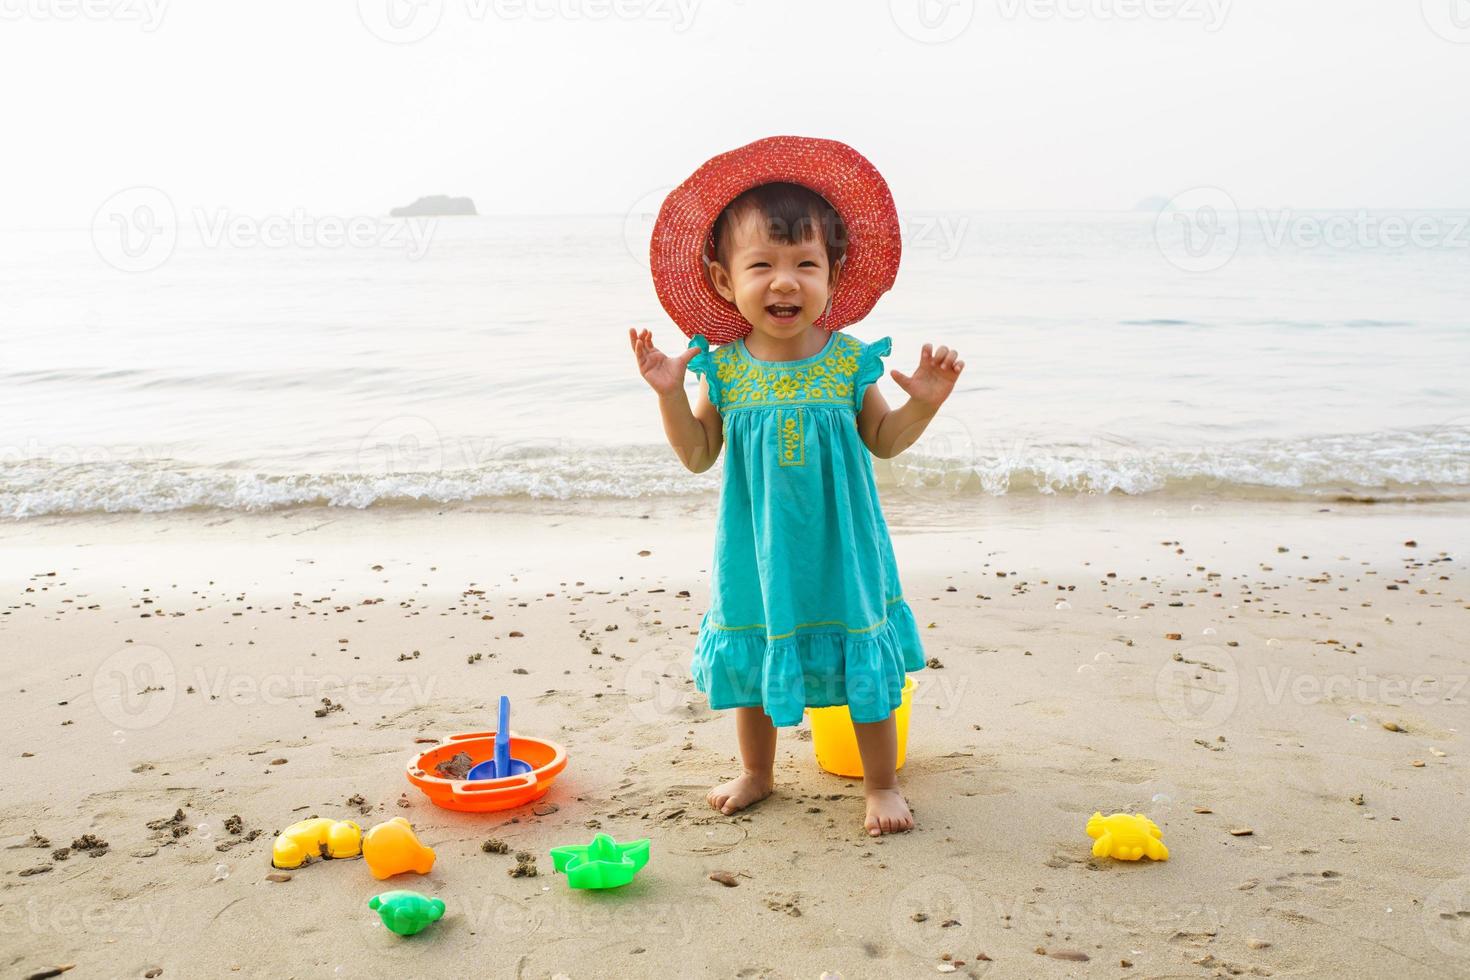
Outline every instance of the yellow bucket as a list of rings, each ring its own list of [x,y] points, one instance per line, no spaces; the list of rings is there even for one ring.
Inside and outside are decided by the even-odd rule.
[[[863,768],[852,721],[847,705],[809,709],[813,745],[817,762],[824,770],[842,776],[858,778],[863,777]],[[904,766],[913,692],[917,684],[912,676],[906,676],[900,705],[894,712],[897,735],[897,768]]]

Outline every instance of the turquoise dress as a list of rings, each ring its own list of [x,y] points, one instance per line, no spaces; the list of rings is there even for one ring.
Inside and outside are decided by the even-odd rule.
[[[866,345],[849,335],[834,331],[818,355],[785,363],[755,360],[740,339],[711,351],[706,337],[697,334],[688,346],[701,348],[688,367],[707,381],[710,399],[722,414],[725,450],[709,608],[701,621],[691,672],[714,709],[761,706],[776,726],[798,725],[806,708],[847,704],[856,723],[882,722],[899,704],[907,672],[921,669],[926,663],[915,619],[903,595],[889,532],[881,509],[870,455],[857,430],[857,412],[867,386],[882,376],[891,338]]]

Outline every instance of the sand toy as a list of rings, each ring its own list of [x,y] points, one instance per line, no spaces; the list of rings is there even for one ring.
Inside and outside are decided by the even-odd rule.
[[[619,887],[628,884],[648,862],[650,853],[650,839],[644,839],[620,844],[607,834],[598,833],[590,845],[557,847],[550,850],[555,872],[565,872],[570,887],[580,889],[602,889]]]
[[[290,825],[278,835],[273,845],[272,864],[279,869],[289,870],[301,867],[314,857],[329,858],[345,858],[357,856],[361,851],[362,833],[359,825],[351,821],[335,821],[328,818],[313,818]]]
[[[444,916],[445,902],[436,898],[431,899],[417,892],[403,890],[392,890],[373,897],[369,902],[369,907],[377,912],[384,925],[391,931],[401,936],[413,936]]]
[[[425,875],[433,868],[436,852],[419,841],[410,824],[405,818],[397,817],[373,827],[364,835],[362,842],[363,856],[372,874],[381,880],[410,871]]]
[[[532,802],[545,795],[568,762],[566,750],[555,742],[523,735],[509,736],[509,750],[512,758],[523,760],[532,767],[529,772],[493,779],[454,779],[439,773],[438,766],[464,753],[471,759],[493,759],[495,731],[452,735],[443,743],[410,759],[407,768],[408,780],[426,794],[432,803],[446,809],[467,812],[489,812],[512,808]]]
[[[1091,851],[1094,857],[1110,857],[1120,860],[1133,861],[1145,856],[1154,861],[1168,861],[1169,853],[1162,841],[1160,828],[1143,814],[1116,813],[1105,817],[1096,811],[1088,821],[1085,832],[1096,841]]]
[[[864,774],[854,726],[847,705],[835,706],[809,709],[813,747],[818,765],[828,772],[846,777],[861,778]],[[912,676],[907,676],[901,692],[901,702],[894,712],[897,734],[896,768],[902,768],[905,762],[911,710],[916,683]]]

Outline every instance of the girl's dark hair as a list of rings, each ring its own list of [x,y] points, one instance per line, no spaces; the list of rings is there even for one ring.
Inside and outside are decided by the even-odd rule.
[[[830,269],[835,268],[845,255],[847,246],[847,228],[840,215],[825,198],[805,186],[787,182],[773,182],[751,188],[734,199],[721,213],[712,227],[715,258],[725,264],[728,260],[728,238],[732,222],[747,211],[756,210],[766,220],[769,237],[778,244],[792,244],[818,239],[825,244]]]

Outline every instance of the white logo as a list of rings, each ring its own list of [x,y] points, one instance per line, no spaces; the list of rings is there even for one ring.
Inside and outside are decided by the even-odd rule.
[[[1449,420],[1432,430],[1426,440],[1426,445],[1416,450],[1415,454],[1421,462],[1428,462],[1434,466],[1430,486],[1434,493],[1447,497],[1457,498],[1470,492],[1470,461],[1464,453],[1464,441],[1470,437],[1470,414]]]
[[[975,0],[889,0],[890,15],[896,26],[909,38],[924,44],[941,44],[955,39],[968,28],[975,15]]]
[[[1159,214],[1155,224],[1155,239],[1165,259],[1182,270],[1189,272],[1212,272],[1221,269],[1233,259],[1240,245],[1240,215],[1233,199],[1226,191],[1216,187],[1202,187],[1187,191],[1173,198]]]
[[[378,475],[437,472],[443,468],[443,441],[436,427],[426,419],[413,416],[400,416],[379,423],[362,439],[357,455],[359,471]]]
[[[889,926],[893,939],[914,955],[932,958],[936,949],[965,949],[973,946],[972,937],[978,935],[977,912],[968,885],[956,877],[942,874],[921,877],[900,890],[890,903]],[[977,969],[989,965],[981,961],[974,964]]]
[[[111,266],[123,272],[146,272],[161,266],[171,255],[177,242],[177,217],[172,201],[161,189],[149,186],[134,186],[114,194],[99,207],[93,218],[92,235],[94,245],[100,257]]]
[[[1458,44],[1470,44],[1470,0],[1421,0],[1421,8],[1424,19],[1434,33],[1446,40]]]
[[[113,20],[119,22],[137,22],[144,33],[153,33],[161,24],[170,0],[0,0],[0,21],[16,21],[27,18],[38,20],[73,21],[79,18],[94,21]]]
[[[649,261],[652,233],[660,208],[673,187],[667,186],[646,192],[632,204],[625,213],[623,225],[623,240],[629,255],[645,269],[649,268]]]
[[[629,710],[641,722],[647,724],[667,723],[671,715],[685,710],[690,701],[688,690],[690,686],[688,660],[690,651],[683,647],[650,650],[628,665],[624,678],[624,689],[628,697]]]
[[[418,42],[429,36],[438,26],[444,13],[444,0],[358,0],[358,13],[363,24],[373,35],[386,42],[394,44],[409,44]]]
[[[901,454],[886,461],[895,491],[920,499],[939,494],[957,496],[963,493],[972,476],[977,471],[978,453],[971,431],[963,420],[954,415],[942,414],[934,417],[920,439]]]
[[[1198,729],[1217,727],[1232,715],[1239,701],[1240,687],[1239,673],[1233,657],[1224,649],[1213,647],[1192,647],[1179,654],[1180,659],[1167,661],[1155,677],[1155,693],[1157,702],[1171,720],[1181,728]]]
[[[172,661],[164,651],[148,645],[128,645],[106,658],[94,673],[92,686],[94,702],[102,716],[120,728],[136,730],[148,728],[158,724],[170,713],[176,698],[176,673]]]
[[[1470,876],[1441,884],[1426,898],[1422,913],[1425,932],[1431,944],[1447,955],[1464,958],[1470,956]]]

